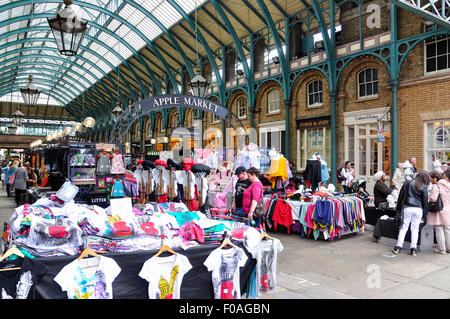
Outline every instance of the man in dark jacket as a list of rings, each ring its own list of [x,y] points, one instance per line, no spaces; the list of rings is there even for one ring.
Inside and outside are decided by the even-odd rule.
[[[395,188],[395,184],[393,182],[389,188],[385,183],[386,178],[386,174],[382,171],[378,171],[374,176],[374,180],[376,181],[374,188],[374,199],[375,207],[379,207],[380,204],[387,201],[387,196],[392,193],[392,192]]]

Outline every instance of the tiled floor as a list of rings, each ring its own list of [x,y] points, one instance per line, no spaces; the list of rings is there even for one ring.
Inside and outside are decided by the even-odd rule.
[[[450,254],[444,255],[439,255],[431,251],[420,252],[417,257],[412,257],[404,250],[398,257],[391,253],[391,247],[380,244],[375,241],[369,229],[362,233],[330,242],[301,239],[296,233],[288,235],[280,232],[270,234],[280,239],[284,247],[278,258],[277,278],[278,282],[276,290],[262,296],[261,299],[308,299],[317,298],[324,299],[359,298],[363,299],[372,298],[411,298],[428,299],[450,298]],[[13,198],[7,198],[5,191],[0,191],[0,219],[1,225],[9,219],[15,206]]]

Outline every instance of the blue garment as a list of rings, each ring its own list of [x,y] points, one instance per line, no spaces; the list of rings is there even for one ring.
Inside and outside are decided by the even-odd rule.
[[[331,202],[327,200],[318,200],[316,203],[316,207],[313,219],[322,226],[331,226],[332,224],[332,211]]]
[[[330,176],[328,172],[328,169],[326,163],[322,161],[321,164],[321,182],[322,182],[326,183],[328,180]]]
[[[113,191],[111,197],[119,198],[125,196],[123,185],[123,181],[121,180],[117,180],[114,182]]]
[[[17,168],[9,168],[9,166],[6,172],[6,176],[5,183],[8,184],[9,178],[10,177],[12,176],[16,169]]]

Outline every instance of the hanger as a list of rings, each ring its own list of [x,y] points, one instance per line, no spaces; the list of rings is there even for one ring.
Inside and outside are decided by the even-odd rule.
[[[87,248],[83,250],[83,251],[77,259],[77,260],[81,260],[82,259],[88,255],[92,255],[91,256],[100,258],[101,256],[96,253],[95,252],[95,251],[90,248]],[[93,265],[91,266],[82,267],[80,268],[85,269],[93,267],[97,267],[99,265]]]
[[[17,248],[15,247],[13,247],[9,249],[0,257],[0,261],[2,261],[12,255],[15,255],[22,258],[25,258],[24,254]]]
[[[263,231],[261,234],[259,239],[260,241],[264,239],[265,238],[269,239],[274,240],[274,238],[270,236],[265,232],[267,231]]]
[[[22,258],[25,258],[24,254],[17,248],[15,247],[13,247],[9,249],[0,257],[0,261],[2,261],[8,257],[12,255],[15,255]],[[0,269],[0,271],[4,271],[19,270],[22,268],[20,267],[13,267],[15,268]]]
[[[238,248],[237,247],[237,246],[232,243],[228,234],[225,238],[219,247],[219,249],[221,249],[225,247],[226,245],[230,245],[230,246]]]
[[[158,257],[160,255],[164,252],[167,251],[173,254],[173,255],[177,255],[177,253],[171,249],[168,245],[163,245],[158,252],[154,257]]]

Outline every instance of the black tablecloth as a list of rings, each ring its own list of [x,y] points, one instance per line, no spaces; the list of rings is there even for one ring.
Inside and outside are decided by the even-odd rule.
[[[378,220],[381,216],[386,215],[390,217],[394,217],[395,215],[395,210],[391,209],[386,210],[380,209],[378,209],[374,207],[367,207],[367,205],[364,209],[366,221],[366,224],[375,226],[376,225]]]
[[[148,282],[138,275],[145,261],[146,261],[159,251],[153,250],[151,251],[143,251],[128,253],[113,253],[101,254],[104,256],[113,258],[117,263],[122,270],[113,282],[113,299],[148,299]],[[183,277],[180,295],[181,299],[213,299],[214,297],[211,274],[203,264],[208,256],[219,245],[210,245],[206,246],[194,247],[187,250],[177,249],[173,250],[187,257],[193,268]],[[60,256],[56,257],[37,258],[35,259],[47,265],[49,269],[36,286],[37,297],[41,299],[67,299],[67,293],[61,290],[60,286],[53,280],[63,267],[77,258],[77,256]],[[246,292],[246,285],[256,264],[256,259],[255,261],[242,244],[235,244],[244,250],[248,257],[245,266],[240,268],[240,273],[241,293]],[[164,253],[160,256],[165,256],[171,253]]]
[[[384,220],[380,218],[377,222],[373,232],[373,235],[377,240],[383,237],[394,239],[398,238],[399,229],[396,224],[395,224],[393,219],[388,219]],[[406,234],[404,242],[410,242],[411,240],[411,232],[409,228]],[[421,241],[421,231],[424,225],[422,222],[419,227],[419,233],[417,245],[420,245]]]

